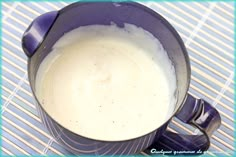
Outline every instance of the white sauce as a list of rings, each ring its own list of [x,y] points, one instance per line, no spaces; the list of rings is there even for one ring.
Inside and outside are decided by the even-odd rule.
[[[130,24],[125,24],[125,28],[120,28],[115,25],[106,26],[100,25],[95,25],[78,28],[67,33],[57,41],[53,48],[53,50],[44,60],[40,66],[37,74],[36,83],[36,94],[39,101],[50,116],[63,126],[74,132],[83,136],[95,139],[102,140],[112,141],[129,139],[141,136],[154,130],[163,124],[171,115],[174,109],[176,100],[174,94],[176,87],[176,78],[174,68],[165,51],[159,41],[150,33],[142,29]]]

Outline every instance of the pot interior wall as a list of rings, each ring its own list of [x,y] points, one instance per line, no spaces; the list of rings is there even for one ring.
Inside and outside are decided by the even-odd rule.
[[[176,111],[181,105],[185,97],[188,88],[190,77],[190,68],[188,56],[182,41],[178,34],[170,24],[162,17],[153,11],[139,4],[135,3],[104,3],[100,2],[98,3],[75,3],[61,10],[57,19],[39,48],[35,54],[30,58],[29,65],[29,77],[33,91],[35,91],[35,78],[38,68],[40,64],[44,58],[51,50],[51,48],[58,39],[65,33],[75,28],[82,26],[98,24],[106,25],[110,25],[111,21],[118,25],[119,27],[123,27],[124,23],[129,23],[143,28],[151,33],[160,41],[164,48],[168,53],[169,57],[172,61],[175,68],[177,81],[177,89],[176,93],[177,97],[177,101],[175,109]]]

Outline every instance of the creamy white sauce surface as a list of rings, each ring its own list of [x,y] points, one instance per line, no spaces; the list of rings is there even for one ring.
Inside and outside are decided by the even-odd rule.
[[[115,141],[130,139],[144,135],[154,130],[163,124],[171,115],[174,109],[176,100],[174,94],[176,87],[176,78],[174,68],[164,49],[158,40],[150,33],[142,29],[130,24],[125,24],[125,28],[120,28],[115,25],[106,26],[100,25],[96,25],[80,27],[67,33],[58,40],[54,46],[52,51],[43,61],[38,70],[36,80],[36,94],[37,98],[49,115],[64,127],[76,133],[86,137],[100,140]]]

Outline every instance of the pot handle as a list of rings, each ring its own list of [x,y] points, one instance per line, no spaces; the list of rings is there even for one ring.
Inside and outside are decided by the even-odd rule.
[[[174,133],[166,130],[157,140],[157,142],[155,142],[147,149],[144,152],[151,155],[163,154],[168,155],[194,155],[198,154],[200,155],[204,153],[208,149],[210,145],[210,138],[214,131],[215,131],[220,127],[221,123],[221,118],[219,112],[207,102],[201,99],[194,98],[192,95],[188,94],[188,95],[183,107],[175,116],[183,122],[191,125],[199,129],[203,134],[199,135],[187,135]]]
[[[23,50],[28,57],[31,57],[40,45],[44,39],[46,35],[52,26],[57,17],[58,13],[58,11],[53,11],[41,15],[39,16],[35,19],[33,21],[30,25],[26,30],[23,35],[22,40],[22,46]]]

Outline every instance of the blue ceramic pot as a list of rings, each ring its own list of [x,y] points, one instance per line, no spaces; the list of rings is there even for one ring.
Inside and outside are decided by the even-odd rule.
[[[164,124],[161,127],[157,126],[156,130],[150,130],[149,134],[141,135],[136,138],[123,141],[101,141],[87,138],[72,132],[58,123],[56,119],[52,119],[42,106],[38,102],[38,109],[43,122],[53,136],[73,154],[111,155],[121,155],[135,154],[144,151],[149,154],[157,154],[166,151],[173,154],[176,151],[188,151],[207,150],[210,144],[210,137],[215,130],[220,126],[221,120],[219,112],[208,103],[201,99],[197,99],[190,95],[188,91],[190,80],[190,66],[188,54],[182,40],[174,28],[162,16],[150,9],[140,4],[132,2],[126,3],[99,2],[87,3],[77,2],[66,7],[58,11],[50,12],[37,17],[31,24],[25,32],[22,39],[22,46],[25,53],[28,57],[28,74],[30,83],[33,93],[35,92],[35,78],[39,65],[45,57],[50,52],[53,45],[64,33],[81,26],[92,25],[96,24],[109,25],[111,21],[115,22],[119,27],[123,27],[125,23],[133,24],[146,30],[153,34],[161,43],[167,52],[175,67],[177,80],[177,96],[178,100],[175,107],[175,110],[171,118],[175,116],[185,123],[189,124],[199,129],[203,133],[200,135],[182,135],[173,133],[166,130],[168,124],[170,119]],[[96,124],[96,119],[93,120]]]

